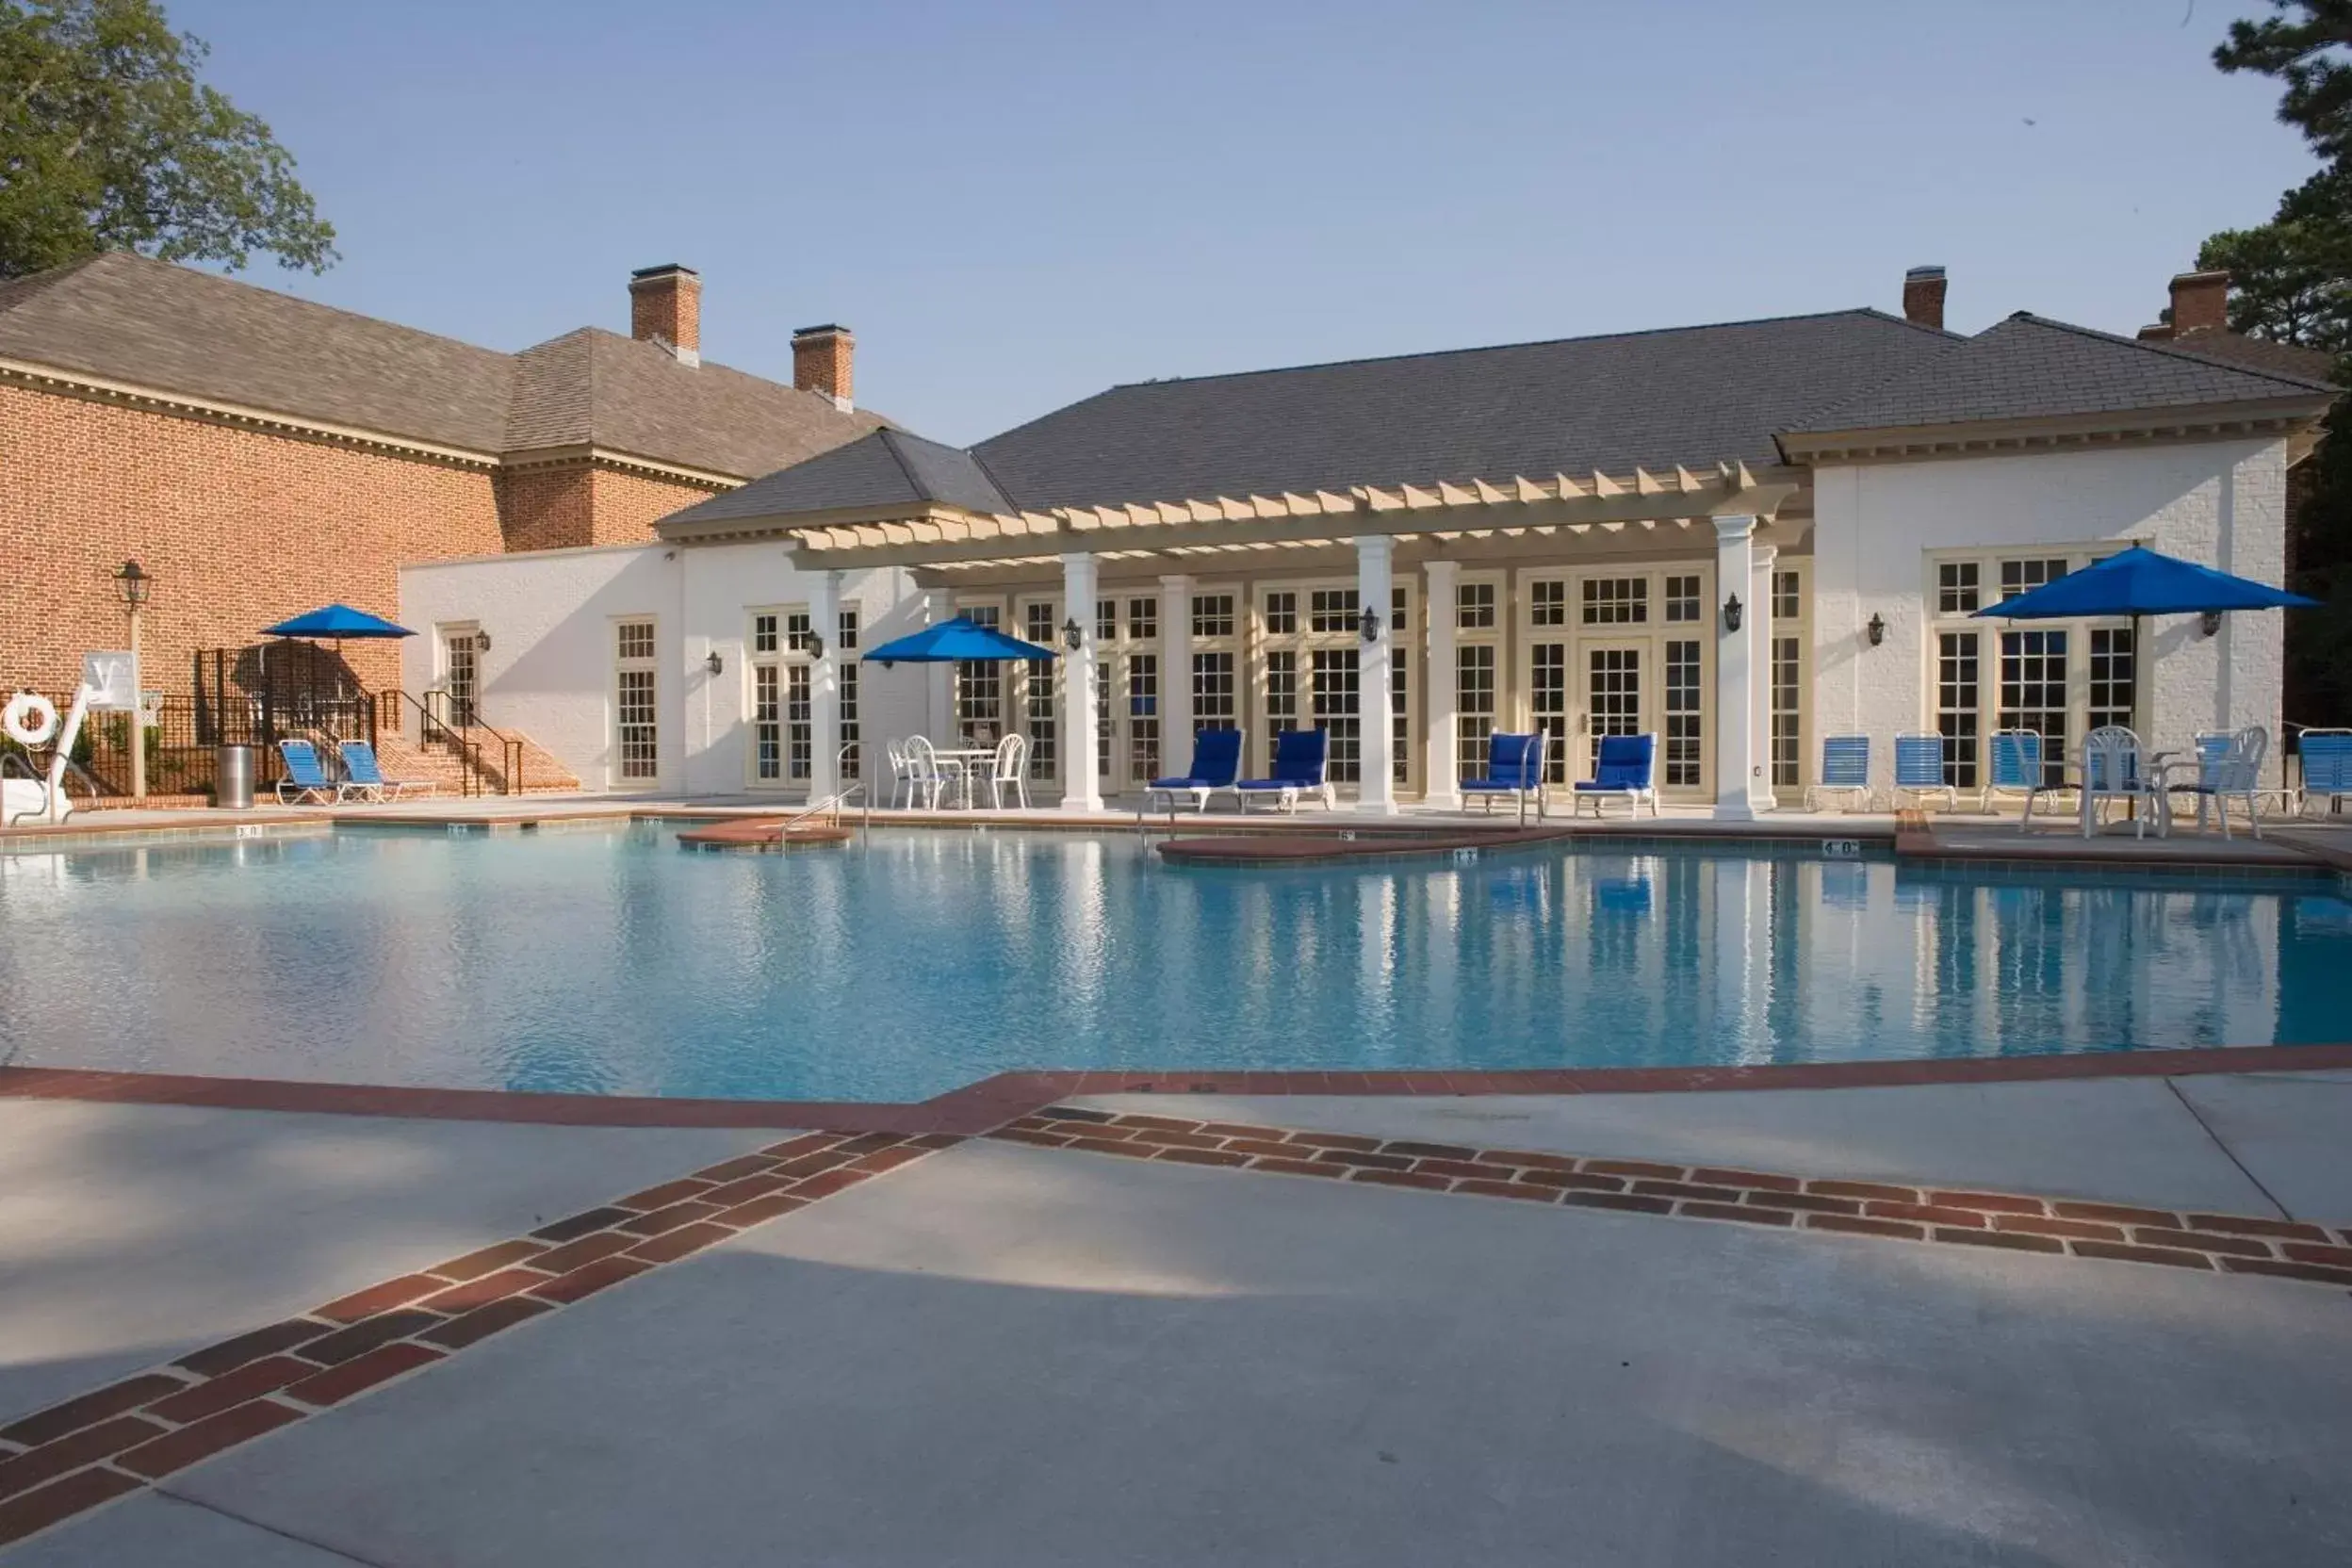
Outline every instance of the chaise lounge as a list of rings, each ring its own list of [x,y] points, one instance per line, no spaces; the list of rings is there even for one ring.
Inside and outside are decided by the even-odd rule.
[[[1198,812],[1205,813],[1212,793],[1237,789],[1246,732],[1236,727],[1196,731],[1191,766],[1185,775],[1152,779],[1144,792],[1147,810],[1157,796],[1172,810],[1175,795],[1190,795]]]
[[[1328,778],[1328,731],[1319,729],[1287,730],[1277,734],[1269,777],[1239,781],[1233,786],[1242,809],[1247,810],[1252,799],[1272,796],[1282,810],[1295,812],[1300,794],[1318,793],[1327,809],[1336,808],[1336,795]]]

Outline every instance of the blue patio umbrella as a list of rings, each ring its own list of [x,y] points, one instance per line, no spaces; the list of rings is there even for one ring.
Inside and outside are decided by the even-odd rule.
[[[337,603],[315,610],[263,629],[263,635],[318,640],[405,638],[416,634],[411,630],[369,613]]]
[[[2317,600],[2135,546],[2029,592],[1978,611],[1976,616],[2008,619],[2048,619],[2186,613],[2215,614],[2231,611],[2317,606]]]
[[[898,662],[1023,662],[1049,660],[1057,657],[1054,648],[1023,641],[960,616],[918,630],[863,653],[860,661],[889,666]]]

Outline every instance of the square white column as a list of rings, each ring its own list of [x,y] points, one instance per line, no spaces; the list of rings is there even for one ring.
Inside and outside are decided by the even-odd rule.
[[[1714,816],[1717,820],[1746,822],[1756,818],[1751,792],[1755,765],[1754,612],[1745,601],[1753,591],[1752,554],[1753,515],[1713,517],[1717,537],[1717,570],[1715,576],[1719,602],[1711,609],[1717,635],[1715,742],[1716,776]],[[1730,600],[1737,596],[1741,601],[1738,628],[1731,627]]]
[[[1771,545],[1751,544],[1751,587],[1746,596],[1754,624],[1752,681],[1754,710],[1752,745],[1751,803],[1757,813],[1772,810],[1776,804],[1771,778],[1772,613],[1772,581],[1778,549]]]
[[[1190,765],[1193,740],[1191,627],[1191,600],[1194,579],[1184,574],[1160,577],[1160,672],[1159,689],[1161,772],[1176,776]]]
[[[809,668],[811,735],[809,800],[821,800],[840,791],[839,752],[841,745],[840,616],[841,573],[824,570],[810,576],[808,597],[810,629],[818,644]]]
[[[1370,614],[1377,632],[1367,641],[1359,636],[1359,809],[1393,815],[1397,809],[1392,775],[1394,759],[1392,659],[1396,629],[1392,624],[1394,538],[1376,534],[1356,539],[1360,612]]]
[[[1080,627],[1079,647],[1071,650],[1065,640],[1059,660],[1059,761],[1065,810],[1098,811],[1103,808],[1097,769],[1098,718],[1095,695],[1098,678],[1095,615],[1099,591],[1098,562],[1090,553],[1063,555],[1063,599],[1067,616]]]
[[[1425,804],[1446,809],[1461,808],[1456,739],[1458,693],[1458,563],[1450,560],[1429,560],[1425,565],[1425,589],[1428,618],[1428,667],[1425,694]]]

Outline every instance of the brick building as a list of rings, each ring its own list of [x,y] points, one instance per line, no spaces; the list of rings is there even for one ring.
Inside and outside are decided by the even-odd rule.
[[[514,354],[485,349],[130,253],[112,253],[0,286],[0,532],[8,559],[0,578],[0,687],[70,688],[85,649],[121,645],[125,623],[110,574],[136,557],[158,583],[143,620],[147,687],[187,691],[197,650],[251,645],[261,626],[334,600],[393,614],[399,565],[461,556],[650,540],[655,518],[866,433],[882,421],[852,406],[851,334],[834,326],[797,335],[793,387],[701,359],[698,275],[672,265],[630,277],[631,335],[587,326]],[[371,689],[398,681],[397,649],[353,643],[342,649],[353,674]]]

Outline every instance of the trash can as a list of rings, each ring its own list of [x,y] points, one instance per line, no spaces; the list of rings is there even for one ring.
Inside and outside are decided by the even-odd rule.
[[[251,745],[224,744],[217,747],[215,805],[220,808],[242,809],[251,808],[254,803],[254,750]]]

